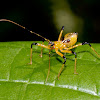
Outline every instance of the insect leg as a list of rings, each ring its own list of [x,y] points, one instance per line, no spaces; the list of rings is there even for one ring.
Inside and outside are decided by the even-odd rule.
[[[69,50],[77,47],[80,46],[87,44],[89,45],[91,49],[95,52],[98,57],[100,58],[100,56],[91,45],[91,44],[87,42],[82,42],[84,43],[80,43],[74,46],[67,48],[64,49]]]
[[[64,60],[64,62],[58,74],[58,79],[59,81],[59,77],[65,64],[66,62],[66,58],[67,57],[63,56]]]
[[[49,67],[47,76],[46,81],[47,82],[50,71],[50,51],[52,50],[49,50]]]
[[[82,45],[88,44],[91,48],[96,54],[100,59],[100,56],[91,45],[91,44],[87,42],[83,42]]]
[[[37,45],[37,43],[32,43],[31,45],[30,56],[30,64],[32,64],[32,47],[33,45]]]
[[[59,35],[58,41],[62,40],[61,39],[62,34],[64,29],[64,26],[62,26],[61,31]]]
[[[77,55],[75,52],[68,50],[61,50],[61,52],[67,53],[71,53],[75,55],[75,65],[74,70],[74,74],[78,74],[76,71],[76,67]]]
[[[61,56],[64,60],[63,64],[59,72],[57,78],[58,76],[58,81],[59,79],[59,77],[65,64],[66,62],[66,57],[61,53],[57,50],[56,49],[56,53]]]
[[[79,46],[82,46],[82,43],[80,43],[78,44],[68,48],[64,48],[64,49],[69,50],[75,48]]]
[[[32,64],[32,46],[35,45],[39,46],[43,48],[52,49],[48,46],[46,46],[42,44],[38,43],[32,43],[31,45],[30,58],[30,64]]]
[[[74,51],[71,52],[75,55],[75,65],[74,70],[74,74],[78,74],[76,71],[76,66],[77,56],[76,52],[72,52]]]
[[[41,54],[38,56],[42,57],[43,51],[43,47],[41,47]],[[44,45],[44,39],[42,42],[42,45]]]

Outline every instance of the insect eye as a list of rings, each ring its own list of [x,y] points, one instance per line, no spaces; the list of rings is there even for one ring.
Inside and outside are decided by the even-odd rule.
[[[67,43],[71,42],[70,41],[70,39],[67,39]]]

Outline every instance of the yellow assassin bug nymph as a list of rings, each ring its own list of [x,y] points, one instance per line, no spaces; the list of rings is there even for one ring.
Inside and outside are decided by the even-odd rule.
[[[61,40],[62,35],[64,28],[64,26],[62,26],[58,39],[58,41],[55,41],[53,42],[48,39],[47,39],[40,35],[34,32],[29,30],[25,27],[13,21],[6,19],[0,19],[0,21],[5,21],[10,22],[23,28],[24,29],[25,29],[31,33],[32,33],[44,39],[44,40],[49,42],[48,45],[49,46],[47,46],[43,44],[37,43],[33,43],[31,44],[30,59],[30,64],[32,64],[32,46],[35,45],[42,47],[41,48],[41,55],[40,55],[42,58],[42,49],[44,48],[49,49],[49,67],[47,76],[46,81],[47,82],[50,71],[50,51],[54,49],[56,50],[54,51],[64,59],[64,60],[63,64],[59,72],[57,77],[58,77],[59,80],[59,77],[66,62],[66,57],[61,53],[70,53],[75,55],[75,61],[74,74],[77,74],[76,69],[76,64],[77,54],[74,52],[70,50],[79,46],[81,46],[87,44],[89,45],[92,50],[96,53],[99,58],[100,58],[100,54],[99,56],[98,54],[91,45],[90,43],[86,42],[80,43],[76,45],[75,46],[76,41],[77,43],[78,33],[74,32],[75,33],[68,33],[64,36],[64,40]],[[60,51],[61,52],[58,51],[59,49]]]

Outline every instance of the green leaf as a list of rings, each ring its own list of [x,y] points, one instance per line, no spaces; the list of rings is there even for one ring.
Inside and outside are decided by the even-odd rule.
[[[77,54],[77,69],[78,75],[73,74],[74,70],[74,55],[69,54],[65,54],[67,58],[66,64],[60,77],[58,81],[57,76],[57,75],[61,67],[64,60],[54,52],[54,49],[51,53],[51,68],[49,77],[47,83],[45,83],[46,78],[47,76],[49,64],[49,59],[48,52],[50,52],[46,49],[43,49],[43,57],[41,58],[40,59],[39,55],[41,51],[41,48],[37,46],[33,46],[33,64],[31,65],[27,64],[30,62],[30,44],[33,42],[29,41],[31,42],[0,42],[0,99],[3,100],[100,100],[100,60],[97,56],[91,49],[88,45],[81,46],[76,48],[75,51]],[[100,56],[100,44],[93,44],[92,42],[92,46],[98,53]],[[40,43],[42,42],[37,41]],[[47,42],[44,43],[47,44]]]

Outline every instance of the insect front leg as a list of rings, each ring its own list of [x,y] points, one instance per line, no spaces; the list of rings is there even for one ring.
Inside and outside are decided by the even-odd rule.
[[[84,42],[80,43],[71,47],[67,48],[64,48],[68,50],[78,47],[79,46],[80,46],[88,44],[92,50],[93,50],[100,59],[100,56],[91,45],[91,44],[87,42]]]
[[[58,76],[58,81],[59,79],[59,77],[65,64],[66,62],[66,58],[63,54],[58,51],[58,49],[56,50],[55,48],[56,53],[61,56],[64,60],[63,64],[59,72],[57,78]]]
[[[91,44],[87,42],[83,42],[82,45],[88,44],[92,50],[96,53],[96,54],[100,59],[100,56],[91,45]]]
[[[70,53],[75,55],[75,63],[74,70],[74,74],[78,74],[76,71],[76,66],[77,56],[76,52],[75,52],[68,50],[61,50],[61,52],[66,53]]]
[[[64,26],[62,26],[61,31],[59,35],[58,41],[61,41],[62,34],[64,29]]]
[[[100,56],[91,45],[91,44],[87,42],[82,42],[84,43],[80,43],[71,47],[67,48],[64,48],[68,51],[69,50],[77,47],[80,46],[87,44],[91,47],[91,48],[96,54],[100,59]],[[71,52],[75,55],[75,63],[74,74],[77,74],[76,69],[76,58],[77,56],[75,52]],[[64,50],[61,50],[61,52],[64,52]]]

